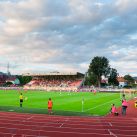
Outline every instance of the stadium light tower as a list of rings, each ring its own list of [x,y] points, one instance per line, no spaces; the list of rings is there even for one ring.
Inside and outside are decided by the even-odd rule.
[[[88,75],[88,70],[87,70],[84,75],[84,81],[83,79],[84,83],[83,81],[83,86],[86,86],[84,84],[86,80],[86,76],[87,78],[89,74]],[[91,62],[92,58],[91,56],[88,60]]]
[[[9,72],[10,66],[8,61],[7,68],[7,74],[9,77],[10,74],[10,70]]]
[[[88,72],[86,71],[84,75],[83,83],[82,86],[85,86],[85,84],[84,84],[86,80],[87,75],[88,77]]]

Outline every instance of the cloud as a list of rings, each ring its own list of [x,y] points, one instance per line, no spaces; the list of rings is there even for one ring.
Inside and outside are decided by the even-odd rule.
[[[45,71],[52,71],[56,70],[61,71],[79,71],[84,73],[88,68],[89,64],[94,56],[105,56],[110,60],[111,66],[116,68],[122,74],[131,73],[129,74],[137,75],[136,68],[136,61],[137,59],[136,54],[137,50],[136,45],[137,41],[136,37],[137,31],[137,27],[136,23],[137,17],[137,6],[136,8],[137,1],[135,0],[132,1],[128,0],[123,1],[121,0],[105,0],[101,1],[91,0],[57,0],[53,1],[49,0],[7,0],[3,1],[0,1],[0,10],[1,8],[0,17],[0,62],[2,65],[3,71],[6,71],[6,64],[10,61],[12,73],[21,73],[29,71],[34,71],[38,72]]]

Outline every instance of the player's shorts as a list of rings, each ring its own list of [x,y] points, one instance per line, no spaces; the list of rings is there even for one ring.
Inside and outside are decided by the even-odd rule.
[[[115,112],[114,115],[117,116],[120,114],[117,112]]]
[[[20,99],[20,102],[23,102],[23,99]]]
[[[48,109],[52,109],[52,107],[48,107]]]

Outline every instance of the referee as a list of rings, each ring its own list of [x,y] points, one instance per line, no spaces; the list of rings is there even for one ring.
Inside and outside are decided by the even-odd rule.
[[[20,107],[22,107],[23,101],[23,96],[21,92],[19,97],[20,101]]]

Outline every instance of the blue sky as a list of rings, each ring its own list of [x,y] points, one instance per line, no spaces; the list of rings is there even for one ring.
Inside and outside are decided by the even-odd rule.
[[[69,72],[77,72],[75,71],[83,72],[87,71],[91,59],[95,56],[104,56],[108,58],[112,67],[117,69],[120,75],[130,74],[136,76],[137,74],[137,11],[137,0],[116,0],[43,0],[0,0],[0,50],[0,71],[6,71],[6,67],[8,62],[10,63],[10,71],[15,74],[19,74],[29,72],[48,72],[52,71]]]

